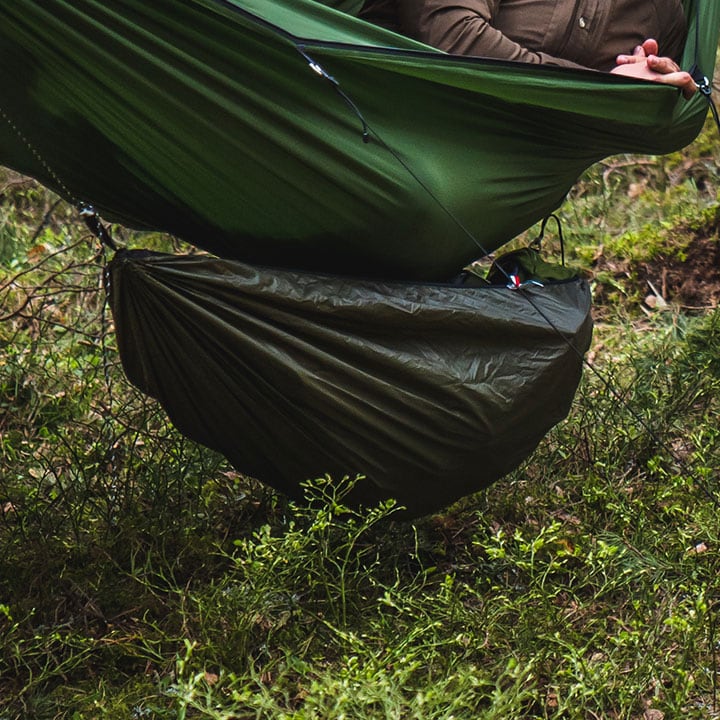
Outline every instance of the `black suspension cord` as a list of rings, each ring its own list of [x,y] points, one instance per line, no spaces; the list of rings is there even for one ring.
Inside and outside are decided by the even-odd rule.
[[[295,45],[296,48],[306,61],[311,69],[319,76],[331,84],[334,89],[351,109],[361,122],[362,126],[362,139],[364,143],[370,143],[370,135],[368,125],[359,109],[352,99],[342,90],[339,83],[333,76],[326,72],[322,66],[315,61],[308,55],[303,46]]]
[[[444,203],[400,155],[397,151],[385,142],[376,130],[372,130],[357,106],[352,100],[342,89],[338,81],[310,56],[302,46],[296,44],[296,48],[308,63],[309,67],[319,76],[330,83],[335,91],[340,95],[357,116],[362,125],[362,139],[364,143],[369,143],[372,137],[384,149],[391,154],[394,158],[403,168],[433,200],[451,220],[478,248],[483,255],[491,257],[490,253],[467,227]],[[502,270],[510,282],[510,276]]]
[[[698,90],[706,99],[711,113],[718,129],[720,132],[720,116],[716,105],[712,98],[712,86],[709,79],[701,69],[699,65],[700,31],[700,15],[699,11],[701,0],[695,0],[694,13],[694,19],[695,23],[694,32],[694,58],[692,67],[690,73],[697,86]]]
[[[118,251],[118,247],[111,235],[107,227],[102,222],[98,214],[93,206],[81,202],[77,207],[79,214],[92,234],[100,240],[104,246],[114,251]]]
[[[25,135],[0,105],[0,117],[12,130],[54,182],[60,192],[76,209],[91,233],[101,241],[103,253],[102,283],[104,292],[104,302],[100,314],[100,340],[103,364],[104,379],[108,396],[108,409],[112,409],[114,401],[110,372],[109,352],[107,344],[107,334],[108,328],[106,316],[110,294],[108,266],[105,250],[108,248],[115,252],[118,248],[106,226],[102,223],[98,214],[92,206],[80,200],[76,196],[30,140]],[[119,480],[116,454],[116,442],[111,431],[111,422],[112,412],[108,412],[105,418],[103,431],[109,444],[108,457],[114,483]]]
[[[720,132],[720,115],[717,107],[712,97],[712,88],[709,79],[698,70],[693,72],[693,78],[698,86],[698,90],[706,99],[717,128]]]
[[[547,224],[551,219],[555,221],[560,245],[561,261],[561,265],[565,267],[565,251],[562,224],[560,219],[554,212],[543,219],[538,236],[531,242],[531,247],[535,247],[537,250],[541,250],[541,244],[544,237]]]
[[[526,289],[520,288],[519,290],[535,310],[581,359],[584,367],[588,369],[602,383],[604,387],[625,409],[657,445],[665,448],[673,460],[681,467],[686,468],[686,461],[669,445],[661,439],[650,424],[638,413],[632,407],[615,387],[610,380],[593,365],[586,358],[552,321],[533,299]],[[717,497],[690,467],[689,476],[702,491],[715,508],[720,510],[720,501]]]
[[[107,227],[103,225],[93,206],[81,200],[76,196],[30,140],[25,135],[2,107],[0,105],[0,117],[12,130],[21,142],[30,152],[52,180],[60,192],[76,209],[90,231],[97,238],[107,247],[116,252],[118,248]]]
[[[686,467],[686,461],[661,439],[645,419],[634,410],[613,385],[608,378],[589,362],[570,339],[557,326],[535,301],[531,293],[514,279],[503,267],[499,265],[498,269],[508,282],[508,287],[518,291],[548,325],[582,361],[584,367],[588,368],[601,382],[605,388],[630,414],[656,444],[667,449],[673,459],[681,467]],[[363,129],[362,140],[367,143],[372,136],[385,150],[387,150],[454,223],[467,235],[485,256],[491,256],[479,240],[459,218],[455,215],[397,152],[372,128],[362,115],[356,105],[340,87],[339,82],[327,72],[299,46],[298,49],[315,73],[329,82],[361,120]],[[720,510],[720,500],[691,469],[689,474],[696,484],[715,507]],[[553,217],[557,223],[561,245],[562,262],[564,266],[564,245],[560,221],[556,215],[552,214],[543,219],[539,237],[533,242],[538,244],[544,235],[547,222]],[[709,81],[704,77],[705,86],[709,87]],[[709,96],[706,90],[700,91]]]

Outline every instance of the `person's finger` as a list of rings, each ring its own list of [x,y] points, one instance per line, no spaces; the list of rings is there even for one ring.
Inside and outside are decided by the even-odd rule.
[[[668,57],[662,57],[651,55],[647,59],[648,65],[653,71],[666,74],[680,72],[680,67],[675,61]]]
[[[644,53],[640,47],[640,52],[637,52],[639,45],[632,55],[623,54],[616,56],[616,64],[620,65],[637,63],[646,61],[646,57]]]
[[[653,55],[657,55],[659,51],[659,47],[657,41],[651,38],[647,38],[640,47],[641,47],[644,55],[647,56]]]
[[[632,63],[618,64],[610,73],[656,82],[677,87],[686,99],[692,97],[698,89],[691,75],[684,71],[674,71],[673,66],[677,67],[672,60],[665,58],[660,58],[660,66],[665,69],[660,71],[650,67],[649,63]]]
[[[635,47],[631,54],[619,54],[616,59],[616,64],[624,64],[640,62],[644,61],[648,56],[652,55],[657,56],[659,49],[657,41],[651,38],[645,40],[642,44]]]
[[[663,84],[667,84],[679,88],[686,99],[691,98],[697,91],[697,85],[689,73],[682,71],[677,72],[661,73],[656,76],[655,81]]]

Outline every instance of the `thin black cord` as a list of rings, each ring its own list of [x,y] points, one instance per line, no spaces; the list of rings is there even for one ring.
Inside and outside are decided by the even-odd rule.
[[[109,230],[102,222],[96,210],[90,205],[82,203],[77,206],[79,214],[92,234],[101,241],[102,245],[114,251],[118,251],[118,247],[113,239]]]
[[[708,78],[700,73],[701,77],[694,77],[695,81],[698,86],[698,90],[706,99],[708,103],[708,106],[718,129],[720,132],[720,115],[716,105],[712,98],[712,87]]]
[[[101,268],[102,282],[105,292],[102,308],[100,312],[100,339],[105,383],[108,394],[108,409],[112,408],[113,400],[107,342],[108,326],[107,317],[110,288],[106,248],[117,251],[117,247],[108,229],[101,221],[97,213],[92,206],[79,200],[35,146],[0,105],[0,116],[17,136],[22,144],[26,147],[56,185],[58,189],[75,207],[91,233],[101,241],[103,267]],[[103,432],[109,445],[108,457],[113,483],[117,483],[118,477],[116,442],[112,430],[112,412],[108,412],[104,420]],[[59,200],[53,206],[50,212],[58,206]]]
[[[77,206],[81,201],[77,198],[41,154],[20,129],[4,109],[0,105],[0,116],[11,129],[22,143],[30,152],[37,162],[41,165],[48,175],[56,185],[60,192],[68,200],[73,204]]]
[[[352,99],[342,90],[339,83],[333,76],[326,72],[324,68],[311,57],[307,53],[301,45],[295,45],[296,48],[306,61],[311,69],[319,76],[330,83],[334,89],[351,109],[361,122],[362,126],[362,139],[364,143],[370,142],[370,137],[368,125],[359,109]]]
[[[698,91],[706,98],[711,113],[718,129],[720,132],[720,116],[717,107],[712,98],[712,86],[709,79],[701,69],[699,65],[700,31],[700,8],[701,0],[695,0],[694,13],[694,19],[695,23],[694,32],[694,58],[692,67],[690,73],[698,88]]]
[[[589,362],[585,356],[581,353],[570,339],[564,335],[551,319],[539,306],[525,288],[520,288],[519,290],[535,310],[547,323],[566,343],[581,360],[584,366],[591,371],[594,376],[598,378],[605,388],[626,410],[656,444],[666,449],[669,453],[671,458],[681,467],[687,469],[689,476],[718,510],[720,510],[720,501],[692,469],[687,467],[686,461],[674,451],[672,447],[663,441],[655,431],[641,415],[635,411],[614,386],[608,378]]]
[[[561,220],[554,212],[543,218],[538,236],[530,243],[531,247],[536,247],[538,251],[540,251],[546,228],[548,222],[551,218],[555,221],[560,245],[561,261],[561,265],[565,268],[565,255],[564,240]]]
[[[114,251],[118,249],[107,227],[103,225],[95,209],[89,204],[79,199],[70,189],[60,176],[35,146],[20,129],[3,108],[0,105],[0,116],[16,135],[22,144],[26,147],[56,185],[60,193],[74,206],[89,229],[103,244]]]
[[[686,463],[670,446],[663,442],[652,427],[633,409],[605,376],[587,360],[574,344],[557,326],[554,322],[539,306],[525,289],[517,284],[506,270],[500,265],[499,270],[508,281],[508,285],[520,293],[547,324],[568,346],[581,360],[584,366],[590,370],[602,383],[605,388],[630,414],[656,444],[667,449],[671,456],[680,467],[687,468]],[[369,136],[374,137],[381,147],[387,150],[442,210],[473,242],[485,256],[491,256],[479,240],[459,218],[454,214],[396,151],[384,141],[382,137],[370,126],[361,114],[355,103],[350,100],[346,93],[340,91],[339,82],[326,72],[299,47],[299,51],[317,74],[330,82],[346,101],[362,121],[363,127],[363,141],[368,142]],[[716,508],[720,509],[720,502],[716,496],[700,479],[692,470],[688,469],[689,476],[713,504]],[[540,238],[543,236],[546,224],[551,217],[555,218],[560,232],[563,264],[564,266],[564,247],[559,219],[553,214],[544,219],[541,227]]]
[[[309,56],[301,46],[295,45],[298,51],[308,63],[311,69],[319,76],[329,82],[338,93],[351,108],[360,120],[362,124],[362,141],[368,144],[373,137],[381,147],[391,154],[403,168],[434,201],[447,216],[451,219],[478,248],[484,256],[491,256],[490,252],[483,246],[477,238],[462,222],[437,196],[433,191],[413,170],[400,154],[384,141],[377,131],[372,129],[354,102],[342,89],[338,81]],[[511,277],[506,274],[509,281]]]

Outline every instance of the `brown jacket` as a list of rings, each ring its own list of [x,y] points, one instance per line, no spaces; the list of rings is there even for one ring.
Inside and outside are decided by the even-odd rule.
[[[366,0],[361,17],[451,53],[480,56],[513,61],[570,66],[581,66],[604,70],[613,69],[617,54],[629,53],[646,39],[653,38],[659,42],[660,54],[679,59],[687,31],[680,0]]]

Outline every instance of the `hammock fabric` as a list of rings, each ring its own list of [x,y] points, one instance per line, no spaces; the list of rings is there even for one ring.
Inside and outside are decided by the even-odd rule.
[[[131,226],[166,230],[220,256],[269,265],[397,278],[445,280],[485,251],[492,251],[555,209],[581,173],[596,160],[619,152],[664,153],[687,145],[701,129],[708,105],[702,96],[685,102],[674,88],[597,73],[450,56],[355,18],[361,0],[163,0],[14,0],[0,3],[0,103],[6,122],[0,121],[0,161],[53,187],[69,199],[93,204],[104,217]],[[683,63],[712,77],[720,19],[720,2],[686,0],[690,32]],[[333,80],[312,70],[310,59]]]
[[[393,496],[414,515],[433,511],[498,479],[525,459],[551,427],[565,417],[576,388],[591,334],[590,295],[586,281],[556,282],[515,291],[502,286],[468,287],[361,280],[252,267],[238,262],[204,257],[155,255],[137,251],[120,253],[111,264],[111,300],[122,361],[130,381],[161,402],[180,432],[221,452],[238,468],[295,497],[304,478],[364,475],[349,500],[368,505]]]
[[[93,204],[104,217],[130,226],[167,231],[221,257],[179,257],[122,251],[110,265],[111,302],[123,364],[130,381],[161,401],[181,432],[224,453],[237,467],[295,496],[306,478],[363,474],[354,497],[365,504],[393,495],[414,514],[430,512],[501,477],[528,456],[549,428],[565,416],[574,393],[591,333],[589,287],[580,279],[519,288],[454,286],[442,283],[475,257],[493,251],[555,209],[580,174],[596,160],[618,152],[663,153],[687,145],[702,127],[708,105],[699,95],[687,103],[671,88],[604,74],[450,56],[356,19],[360,1],[260,0],[13,0],[0,5],[0,162],[41,180],[73,202]],[[690,32],[683,65],[711,76],[720,21],[720,2],[686,1]]]

